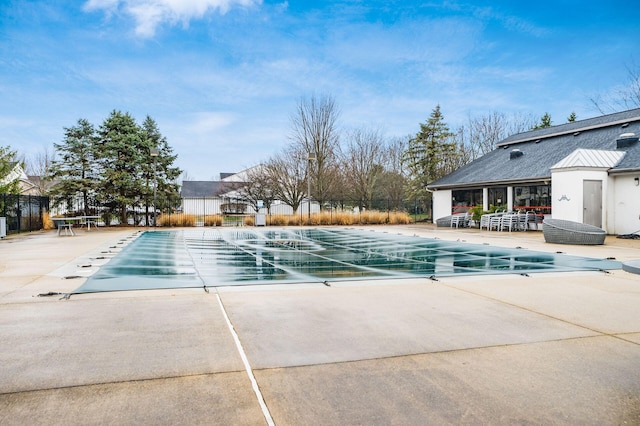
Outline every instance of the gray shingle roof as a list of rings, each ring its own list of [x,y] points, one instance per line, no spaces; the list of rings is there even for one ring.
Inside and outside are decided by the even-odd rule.
[[[202,181],[183,181],[181,189],[181,198],[212,198],[219,197],[227,193],[238,189],[245,185],[245,183],[239,182]]]
[[[551,167],[579,148],[588,149],[618,151],[626,151],[626,155],[610,172],[628,169],[640,170],[640,142],[629,147],[618,149],[616,141],[622,133],[634,133],[640,136],[640,108],[622,112],[513,135],[502,141],[495,150],[428,185],[429,189],[442,189],[452,187],[467,187],[493,184],[515,183],[519,181],[537,181],[551,179]],[[511,159],[510,156],[512,149],[519,149],[524,155]]]

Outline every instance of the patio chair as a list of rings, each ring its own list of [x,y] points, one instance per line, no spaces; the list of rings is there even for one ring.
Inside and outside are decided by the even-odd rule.
[[[500,225],[500,230],[507,230],[510,231],[519,229],[520,223],[519,213],[511,213],[502,216],[501,227]]]
[[[480,219],[480,230],[483,230],[481,229],[486,228],[486,230],[489,230],[490,220],[492,216],[495,216],[492,214],[483,214]]]
[[[533,224],[533,227],[535,227],[535,230],[538,230],[538,221],[536,213],[533,211],[527,211],[525,214],[524,222],[523,226],[525,231],[529,229],[529,224]]]
[[[452,216],[451,219],[450,227],[454,227],[459,228],[461,225],[463,228],[469,226],[469,223],[471,216],[467,211],[467,213],[461,214],[457,214]]]
[[[491,231],[494,229],[497,231],[501,230],[503,214],[495,214],[490,217],[489,227],[489,231]]]

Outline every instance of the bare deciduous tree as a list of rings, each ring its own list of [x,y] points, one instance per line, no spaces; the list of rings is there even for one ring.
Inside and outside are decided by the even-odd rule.
[[[499,112],[492,112],[478,117],[469,117],[467,125],[460,126],[456,133],[456,141],[458,146],[460,166],[468,163],[494,150],[497,143],[511,135],[529,130],[535,126],[539,120],[535,117],[530,115],[514,114],[510,117],[503,113]]]
[[[336,178],[337,156],[337,151],[339,143],[339,133],[337,129],[337,123],[340,113],[333,97],[327,95],[321,96],[314,95],[308,98],[300,98],[295,113],[291,116],[292,132],[291,138],[293,142],[305,155],[304,163],[310,167],[311,185],[311,191],[313,196],[321,205],[330,198],[333,184]]]
[[[406,182],[402,163],[403,159],[403,155],[407,147],[410,136],[402,138],[394,138],[388,141],[383,150],[383,163],[384,170],[378,180],[374,190],[374,197],[386,203],[386,205],[377,206],[377,208],[402,209],[405,196],[404,189]]]
[[[606,114],[640,107],[640,66],[634,63],[626,65],[627,73],[627,81],[622,85],[609,93],[596,95],[590,98],[591,103],[603,114]]]
[[[306,186],[307,160],[307,153],[297,146],[291,146],[282,152],[274,156],[265,164],[264,168],[271,186],[273,197],[292,207],[295,215],[305,197],[307,190]]]
[[[383,159],[384,140],[379,130],[361,128],[352,130],[347,133],[347,144],[343,156],[343,169],[350,189],[351,195],[358,204],[360,208],[370,208],[373,195],[374,189],[384,169],[382,165]]]
[[[259,210],[261,204],[266,210],[269,215],[271,206],[274,200],[274,186],[269,175],[268,168],[263,165],[258,165],[247,170],[246,175],[246,185],[240,189],[240,193],[243,198],[246,199],[256,212]]]
[[[39,195],[47,195],[54,183],[46,178],[49,173],[55,158],[54,150],[51,147],[45,146],[41,151],[37,152],[29,158],[25,160],[25,172],[29,177],[30,182],[34,185],[35,189]]]

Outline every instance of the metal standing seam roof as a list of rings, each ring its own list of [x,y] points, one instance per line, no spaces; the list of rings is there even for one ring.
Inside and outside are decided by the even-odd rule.
[[[628,111],[528,132],[510,136],[504,140],[492,151],[436,181],[429,184],[428,188],[433,190],[460,187],[503,185],[509,183],[550,180],[551,176],[551,169],[578,149],[588,150],[611,151],[625,153],[619,161],[608,171],[613,174],[617,171],[640,170],[640,143],[617,150],[617,141],[622,133],[634,133],[640,136],[640,109]],[[515,149],[519,150],[523,155],[512,157],[510,152]]]
[[[583,149],[577,149],[558,163],[552,166],[551,169],[557,169],[579,167],[602,168],[608,169],[616,166],[622,159],[626,153],[625,151],[612,151]]]

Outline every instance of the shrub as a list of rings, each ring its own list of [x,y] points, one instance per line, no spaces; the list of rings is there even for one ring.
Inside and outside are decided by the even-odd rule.
[[[271,215],[269,219],[269,225],[272,226],[283,226],[287,225],[288,221],[287,216],[283,215]]]
[[[182,227],[191,227],[195,226],[196,220],[195,215],[185,214],[177,214],[173,215],[161,214],[158,220],[158,225],[171,227],[175,226]]]
[[[360,214],[360,219],[361,223],[366,224],[383,224],[388,222],[388,217],[389,217],[388,213],[384,212],[374,211],[365,211]]]
[[[55,224],[54,223],[51,219],[50,215],[48,212],[44,212],[43,215],[43,229],[46,230],[50,230],[55,228]]]
[[[204,226],[222,226],[223,221],[223,217],[220,215],[205,215],[204,220]]]
[[[344,212],[334,214],[333,223],[339,225],[350,225],[354,224],[354,214],[349,212],[348,213]],[[356,219],[355,223],[356,221],[357,223],[357,217]]]
[[[266,226],[321,226],[334,225],[347,226],[357,224],[366,224],[370,225],[383,224],[407,224],[411,223],[411,217],[405,212],[391,211],[393,212],[382,212],[373,210],[359,212],[345,211],[340,212],[334,211],[325,211],[317,213],[307,214],[283,215],[284,214],[266,215]],[[219,215],[207,217],[205,220],[205,225],[220,226],[222,222],[222,218]],[[252,216],[246,216],[243,221],[244,225],[249,226],[255,226],[255,218]],[[213,217],[216,221],[215,225],[213,223]]]
[[[389,219],[389,223],[392,224],[407,224],[411,223],[411,219],[409,215],[405,212],[400,212],[394,211],[390,213]]]
[[[295,214],[297,215],[291,215],[286,217],[287,219],[287,223],[285,223],[289,226],[300,226],[302,222],[300,215]]]
[[[322,212],[318,214],[318,221],[320,225],[331,225],[332,223],[332,218],[333,214],[330,212]]]

